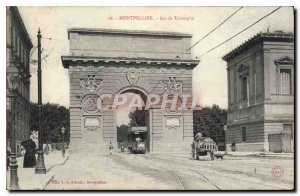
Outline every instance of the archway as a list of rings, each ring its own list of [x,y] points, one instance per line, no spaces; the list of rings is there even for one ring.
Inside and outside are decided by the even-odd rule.
[[[124,88],[119,91],[116,95],[125,95],[127,102],[117,107],[116,111],[117,137],[117,143],[118,151],[126,153],[148,153],[151,151],[150,146],[151,141],[150,126],[150,120],[149,109],[146,109],[145,107],[147,99],[147,95],[145,91],[137,87],[127,87],[129,88]],[[140,148],[139,152],[136,152],[136,149],[134,149],[134,145],[138,145],[136,144],[137,140],[141,148]],[[137,106],[139,105],[140,100],[141,107]],[[144,152],[143,147],[145,150]]]
[[[161,96],[165,94],[192,95],[192,70],[200,61],[192,59],[191,52],[186,50],[190,45],[192,35],[183,33],[142,31],[98,29],[68,29],[68,35],[70,42],[70,56],[62,56],[63,66],[69,70],[70,83],[70,152],[77,154],[108,154],[110,143],[114,145],[116,150],[118,144],[117,137],[116,110],[98,111],[96,107],[91,107],[95,102],[90,100],[95,99],[101,95],[106,94],[113,96],[128,92],[140,94],[143,99],[147,95],[155,94]],[[147,124],[147,137],[149,141],[148,148],[150,152],[189,152],[191,143],[193,139],[193,110],[183,111],[170,111],[158,108],[152,108],[148,111]],[[107,104],[111,103],[108,99]]]

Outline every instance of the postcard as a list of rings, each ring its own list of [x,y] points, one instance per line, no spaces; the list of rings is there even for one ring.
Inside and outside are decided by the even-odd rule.
[[[38,7],[6,6],[6,13],[6,170],[7,190],[193,190],[204,191],[241,190],[245,191],[260,190],[295,191],[295,102],[295,46],[294,7],[96,7]]]

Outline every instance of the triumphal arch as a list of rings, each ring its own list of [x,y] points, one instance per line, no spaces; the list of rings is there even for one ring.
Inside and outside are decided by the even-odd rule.
[[[173,95],[187,94],[192,95],[192,70],[200,61],[192,59],[191,52],[187,50],[191,44],[192,35],[183,33],[125,30],[97,29],[74,28],[67,31],[70,45],[69,55],[61,57],[64,68],[69,69],[70,89],[70,153],[81,154],[108,154],[110,142],[117,149],[117,137],[116,110],[109,106],[113,101],[114,96],[127,92],[139,93],[144,98],[153,93],[161,97],[166,94]],[[149,153],[162,152],[178,152],[189,151],[193,138],[193,111],[187,107],[185,110],[165,108],[160,108],[162,101],[147,109],[147,148]],[[100,100],[100,104],[96,103],[102,95],[113,95]]]

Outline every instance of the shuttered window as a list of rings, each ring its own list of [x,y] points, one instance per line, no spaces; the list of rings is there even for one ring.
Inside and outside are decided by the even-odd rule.
[[[280,94],[291,94],[291,70],[289,69],[280,69]]]
[[[242,100],[247,100],[248,98],[248,90],[247,77],[243,77],[242,80]]]
[[[17,49],[18,45],[18,38],[17,33],[15,28],[14,31],[14,50],[16,54],[18,51],[18,47]]]

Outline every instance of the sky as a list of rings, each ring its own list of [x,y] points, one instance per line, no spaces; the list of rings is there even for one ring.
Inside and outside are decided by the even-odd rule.
[[[193,35],[192,40],[192,44],[196,42],[218,25],[240,7],[18,7],[22,18],[33,43],[34,47],[38,45],[36,36],[39,26],[42,34],[42,44],[43,52],[42,56],[48,56],[42,61],[43,87],[43,103],[51,102],[69,107],[69,79],[68,70],[63,68],[60,56],[68,54],[69,42],[67,35],[67,29],[75,27],[141,30],[166,31],[189,33]],[[223,108],[227,108],[227,83],[226,62],[222,60],[222,56],[229,52],[253,36],[261,31],[265,33],[269,27],[269,31],[280,30],[290,32],[294,32],[294,16],[292,7],[283,7],[257,24],[225,44],[200,58],[200,63],[193,71],[193,93],[200,95],[201,106],[209,106],[216,104]],[[195,58],[200,56],[207,51],[240,31],[277,7],[244,7],[219,28],[198,44],[192,50],[192,56]],[[110,16],[114,17],[125,16],[141,16],[166,17],[170,16],[187,17],[192,17],[193,20],[164,21],[156,20],[152,21],[112,20],[107,20]],[[36,69],[37,65],[31,64],[31,74],[32,74],[30,91],[31,101],[37,102],[37,77]],[[31,59],[37,59],[36,49],[32,54]]]

